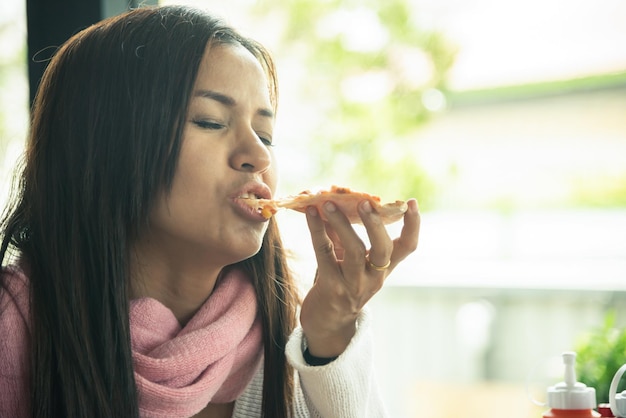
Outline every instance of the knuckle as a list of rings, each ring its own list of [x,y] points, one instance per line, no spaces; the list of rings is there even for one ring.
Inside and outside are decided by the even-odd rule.
[[[334,254],[334,246],[332,242],[328,241],[329,242],[325,242],[322,244],[317,246],[316,252],[321,255],[325,255],[326,256]]]
[[[367,253],[367,251],[365,245],[362,243],[360,243],[360,245],[355,246],[355,251],[354,249],[355,257],[360,260],[366,257]]]

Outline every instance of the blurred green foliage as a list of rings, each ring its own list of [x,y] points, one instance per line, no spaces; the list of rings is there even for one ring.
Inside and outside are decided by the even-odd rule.
[[[582,178],[577,178],[573,192],[572,201],[574,206],[582,206],[596,208],[618,208],[616,207],[626,208],[626,174],[609,177],[607,176],[599,176],[588,179]]]
[[[626,363],[626,330],[617,328],[615,324],[616,315],[614,311],[610,311],[606,316],[604,324],[582,336],[576,347],[577,357],[577,376],[579,381],[596,390],[596,398],[598,403],[607,403],[609,399],[609,388],[614,375],[621,366]],[[626,377],[618,386],[618,393],[626,388]]]
[[[432,182],[416,161],[417,145],[413,134],[429,119],[431,112],[425,105],[423,93],[435,91],[441,99],[446,89],[446,74],[454,61],[455,49],[441,33],[420,28],[416,23],[415,12],[407,0],[326,0],[292,0],[287,2],[272,0],[258,3],[256,13],[263,15],[280,12],[284,26],[280,48],[300,55],[306,67],[305,81],[300,86],[303,96],[322,104],[322,115],[315,115],[320,121],[306,139],[315,146],[306,147],[312,151],[306,157],[313,159],[314,177],[362,189],[389,198],[418,197],[423,207],[431,193]],[[345,86],[351,83],[360,98],[351,97]],[[402,62],[407,57],[414,57],[413,62]]]
[[[25,38],[23,44],[18,44],[16,48],[13,44],[15,42],[13,33],[18,31],[19,24],[13,20],[8,20],[0,23],[0,42],[4,42],[12,47],[0,52],[0,90],[1,94],[0,101],[0,156],[4,156],[8,143],[12,140],[15,133],[10,130],[8,126],[10,121],[20,118],[11,111],[15,106],[15,102],[19,102],[21,98],[15,98],[11,96],[11,88],[16,82],[16,76],[19,77],[21,72],[25,73],[27,71],[26,60],[26,47]],[[19,136],[18,140],[24,140],[25,138]],[[27,97],[28,92],[25,92],[24,97]],[[26,113],[28,110],[25,108],[22,110]],[[14,50],[14,55],[10,52]],[[2,171],[2,166],[0,166],[0,171]]]

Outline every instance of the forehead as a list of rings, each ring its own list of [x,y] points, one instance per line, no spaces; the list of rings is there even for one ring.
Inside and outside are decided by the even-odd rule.
[[[196,89],[226,89],[234,91],[247,89],[249,95],[253,89],[259,94],[266,97],[269,103],[269,87],[267,75],[256,57],[244,47],[238,44],[214,44],[207,47],[200,65],[196,82]]]

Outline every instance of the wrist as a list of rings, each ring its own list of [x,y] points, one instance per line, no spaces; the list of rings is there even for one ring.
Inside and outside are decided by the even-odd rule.
[[[303,353],[303,356],[306,363],[311,366],[323,366],[328,364],[337,359],[338,356],[326,357],[318,357],[311,354],[308,348],[306,348]]]
[[[346,348],[356,333],[356,323],[352,323],[340,330],[336,330],[332,332],[325,332],[319,333],[307,331],[304,332],[307,343],[307,349],[309,354],[314,357],[323,358],[335,358],[345,351]]]

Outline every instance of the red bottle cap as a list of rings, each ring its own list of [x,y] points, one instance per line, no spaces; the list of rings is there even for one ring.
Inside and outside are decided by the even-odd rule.
[[[602,403],[598,405],[597,411],[600,413],[601,417],[614,418],[614,416],[611,410],[610,405],[611,404],[606,403]]]

